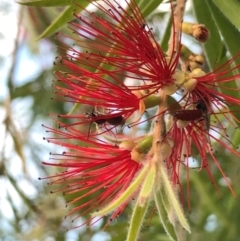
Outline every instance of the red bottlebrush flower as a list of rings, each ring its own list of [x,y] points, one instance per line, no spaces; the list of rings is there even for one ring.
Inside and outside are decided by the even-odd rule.
[[[214,92],[215,95],[209,94],[207,89],[204,96],[204,92],[197,92],[198,88],[197,85],[193,92],[187,93],[185,106],[174,114],[172,112],[168,125],[169,127],[167,137],[170,137],[175,143],[171,156],[166,160],[167,166],[170,171],[172,178],[172,182],[175,184],[180,184],[179,173],[182,164],[188,168],[191,168],[191,158],[195,158],[195,153],[200,156],[200,161],[199,170],[205,169],[214,185],[218,191],[218,189],[213,176],[211,172],[211,168],[208,162],[213,161],[221,173],[234,196],[235,194],[227,177],[221,167],[220,164],[215,156],[213,145],[214,143],[218,144],[223,148],[240,157],[240,153],[237,151],[226,132],[226,126],[223,122],[221,116],[235,129],[234,119],[239,122],[237,118],[231,118],[232,114],[227,108],[225,101],[231,98],[232,103],[238,104],[239,100],[229,97],[223,99],[223,94],[219,93],[220,97],[216,96],[217,91]],[[201,100],[199,93],[201,93]]]
[[[183,85],[186,91],[183,95],[184,106],[175,112],[174,119],[171,124],[168,135],[175,141],[176,145],[173,149],[173,153],[168,162],[169,168],[173,170],[173,183],[179,183],[178,176],[180,162],[185,163],[186,166],[189,166],[188,161],[189,156],[192,156],[192,148],[195,147],[200,155],[201,161],[201,167],[206,169],[212,181],[214,181],[209,168],[207,156],[211,156],[227,182],[233,194],[234,193],[226,177],[214,155],[212,148],[212,143],[216,142],[226,149],[238,156],[240,155],[236,150],[226,132],[226,127],[222,120],[227,121],[235,130],[236,126],[235,121],[238,125],[240,121],[236,116],[236,113],[240,111],[240,99],[235,97],[239,95],[239,88],[225,86],[230,82],[240,78],[240,74],[234,74],[234,71],[240,68],[240,65],[232,66],[230,65],[240,58],[240,52],[236,56],[211,72],[207,74],[200,69],[193,70],[188,76]]]
[[[64,118],[78,120],[71,123],[64,124],[59,122],[60,127],[72,126],[81,124],[95,122],[99,124],[107,122],[107,124],[113,125],[122,125],[126,119],[130,117],[134,112],[139,110],[141,114],[144,112],[144,106],[143,99],[147,96],[137,97],[128,87],[123,84],[119,86],[107,81],[100,77],[95,77],[94,81],[89,80],[82,77],[77,77],[73,78],[73,76],[61,72],[57,72],[56,75],[61,83],[64,83],[64,86],[55,86],[56,90],[57,99],[68,102],[84,104],[92,106],[92,113],[86,115],[82,114],[76,114],[58,115],[59,117]]]
[[[58,189],[52,193],[61,192],[69,199],[68,203],[73,206],[68,215],[77,215],[73,220],[73,221],[82,216],[93,212],[105,206],[116,199],[118,197],[125,191],[134,178],[136,174],[143,165],[131,159],[131,151],[120,147],[111,145],[97,139],[93,140],[89,140],[81,133],[73,128],[69,128],[65,131],[48,128],[48,132],[53,133],[59,137],[49,138],[45,138],[50,142],[67,148],[68,149],[61,154],[50,154],[53,156],[52,160],[57,160],[57,163],[47,162],[43,162],[43,164],[60,168],[63,168],[63,171],[57,174],[44,178],[50,180],[49,184],[59,185],[59,189]],[[122,213],[129,200],[128,200],[116,209],[112,214],[110,218],[110,221]],[[76,142],[84,143],[89,146],[76,145]],[[86,222],[79,226],[81,226],[91,222],[93,218],[91,218]]]
[[[72,123],[68,123],[58,122],[60,127],[64,127],[94,122],[98,124],[103,123],[106,131],[110,130],[117,125],[122,124],[138,109],[141,117],[145,110],[145,99],[150,95],[157,92],[159,88],[166,85],[170,85],[174,82],[172,75],[177,67],[180,48],[167,59],[164,53],[155,39],[150,29],[146,23],[139,9],[134,1],[127,2],[127,10],[123,9],[116,1],[109,1],[107,0],[102,3],[95,2],[93,3],[100,13],[103,13],[106,19],[97,16],[97,14],[91,13],[84,9],[81,16],[76,16],[80,23],[71,22],[70,27],[74,32],[77,37],[69,37],[62,34],[57,35],[62,44],[59,48],[61,55],[56,58],[55,65],[60,65],[63,71],[56,71],[55,73],[60,83],[55,86],[58,99],[75,103],[86,104],[92,106],[92,113],[87,115],[81,114],[57,115],[62,118],[73,119]],[[128,86],[124,80],[126,77],[135,83]],[[69,46],[69,42],[74,42],[73,46]],[[147,90],[146,94],[142,90]]]
[[[192,119],[188,125],[184,129],[184,134],[187,136],[180,140],[186,139],[188,142],[187,152],[191,153],[191,145],[196,146],[201,158],[201,167],[207,169],[209,175],[213,181],[207,161],[207,155],[210,155],[221,172],[233,194],[235,195],[226,177],[214,155],[212,148],[212,143],[217,143],[225,149],[238,156],[240,156],[229,137],[226,130],[226,124],[236,130],[236,124],[240,125],[240,119],[236,116],[240,111],[240,102],[239,93],[240,89],[236,85],[234,88],[234,81],[240,77],[239,73],[234,74],[234,71],[239,70],[240,65],[232,66],[231,65],[240,58],[240,52],[236,56],[217,68],[212,72],[205,74],[201,69],[196,69],[191,73],[189,74],[190,80],[186,82],[188,87],[191,86],[188,82],[192,82],[194,86],[184,97],[186,109],[189,104],[195,106],[193,111],[199,111],[202,116],[197,119]],[[190,136],[191,141],[187,140]],[[228,87],[230,83],[232,87]]]
[[[145,21],[138,7],[134,1],[128,1],[126,10],[116,1],[105,0],[101,2],[94,2],[92,3],[104,17],[101,17],[84,9],[80,16],[75,15],[79,23],[74,22],[70,23],[70,28],[76,36],[76,38],[66,36],[62,34],[58,34],[58,38],[62,43],[62,47],[59,48],[60,53],[62,51],[60,64],[64,67],[69,74],[69,79],[84,76],[94,80],[97,77],[106,75],[111,82],[122,85],[122,79],[126,77],[130,78],[139,82],[138,86],[132,85],[131,90],[147,89],[152,88],[156,90],[166,85],[170,85],[174,82],[172,76],[178,64],[180,48],[167,59],[165,54],[154,37],[151,30]],[[74,46],[69,46],[69,42],[74,42]]]

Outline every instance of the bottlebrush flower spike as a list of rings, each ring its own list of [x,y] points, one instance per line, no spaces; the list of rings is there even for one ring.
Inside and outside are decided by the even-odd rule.
[[[199,170],[205,169],[207,172],[212,182],[218,191],[218,188],[211,172],[211,169],[209,164],[210,160],[213,161],[221,173],[225,180],[234,197],[236,196],[227,177],[221,167],[220,164],[215,156],[213,144],[218,144],[227,150],[239,157],[240,157],[240,153],[237,151],[226,132],[226,123],[224,124],[221,117],[224,117],[224,121],[227,120],[229,125],[235,129],[236,125],[233,120],[240,122],[227,108],[226,103],[222,93],[219,93],[220,97],[216,96],[217,91],[214,91],[215,95],[202,92],[201,95],[197,92],[197,85],[193,92],[187,93],[185,105],[180,109],[171,112],[168,124],[168,131],[167,136],[173,139],[175,144],[171,156],[166,161],[167,167],[171,174],[173,184],[180,184],[179,174],[182,164],[187,167],[187,171],[188,173],[187,178],[189,178],[189,168],[191,168],[190,158],[194,158],[193,149],[196,148],[197,152],[200,156],[200,160]],[[235,99],[235,103],[238,104],[239,99]],[[231,98],[233,104],[234,98]],[[200,95],[203,99],[198,98]],[[190,208],[190,203],[188,203],[188,204]],[[189,195],[190,190],[188,190]]]
[[[44,178],[50,180],[49,184],[59,185],[59,189],[52,192],[62,192],[64,196],[68,197],[71,199],[67,202],[73,206],[68,215],[76,215],[73,221],[80,217],[82,215],[91,213],[102,208],[120,196],[128,187],[142,166],[142,163],[132,160],[131,155],[131,150],[135,145],[130,141],[119,146],[108,144],[95,138],[91,140],[87,139],[85,135],[73,128],[69,128],[64,131],[55,129],[48,128],[48,132],[54,133],[58,137],[50,138],[46,138],[47,141],[64,147],[68,149],[61,154],[50,154],[53,156],[52,160],[59,162],[43,162],[45,165],[57,167],[63,169],[63,171],[57,174]],[[123,210],[130,200],[123,203],[111,214],[110,221],[122,213]],[[92,217],[88,221],[79,226],[87,224],[92,225]],[[76,145],[77,142],[83,142],[89,146]],[[130,199],[137,193],[132,192]],[[86,197],[89,201],[85,201]]]
[[[168,113],[170,114],[166,136],[171,138],[174,142],[173,152],[170,157],[166,159],[166,164],[171,176],[172,181],[175,185],[179,184],[181,189],[180,173],[181,165],[187,166],[187,177],[189,180],[189,168],[191,168],[191,158],[195,158],[193,151],[194,148],[200,156],[200,160],[199,170],[205,169],[214,185],[218,189],[210,168],[209,161],[213,161],[221,173],[225,180],[234,197],[236,197],[234,190],[232,188],[229,180],[222,169],[215,155],[213,145],[217,144],[240,158],[240,154],[228,136],[226,128],[230,126],[234,129],[240,124],[240,120],[237,114],[240,110],[239,88],[237,87],[228,87],[228,85],[234,86],[234,81],[240,77],[240,74],[233,72],[240,69],[240,64],[232,66],[235,61],[238,62],[240,56],[240,52],[236,56],[211,72],[206,74],[205,72],[198,68],[189,73],[183,73],[179,72],[175,74],[177,87],[182,87],[182,99],[178,102],[169,103]],[[188,196],[190,192],[190,187],[188,187]],[[226,120],[228,124],[226,127]],[[190,203],[188,205],[190,209]]]
[[[55,99],[68,102],[84,104],[91,106],[93,111],[87,115],[83,114],[76,114],[58,115],[59,117],[68,119],[72,119],[77,120],[72,123],[65,124],[59,122],[60,127],[64,127],[94,122],[101,124],[100,122],[104,123],[105,121],[111,124],[111,120],[118,118],[122,120],[116,124],[120,125],[124,124],[124,120],[130,117],[135,111],[139,110],[142,114],[145,110],[143,101],[141,97],[137,97],[128,87],[123,84],[119,86],[107,81],[100,77],[95,77],[94,81],[87,78],[81,77],[74,77],[68,74],[60,72],[56,72],[57,80],[63,84],[54,86],[56,90],[55,93],[57,97]]]
[[[61,114],[57,115],[62,119],[57,121],[60,128],[75,126],[82,124],[90,123],[90,124],[94,122],[100,126],[102,130],[97,133],[98,134],[109,131],[117,126],[123,126],[128,118],[136,111],[138,111],[139,117],[135,118],[134,123],[138,122],[145,111],[145,109],[151,108],[157,105],[161,102],[161,98],[151,91],[148,92],[144,91],[133,91],[128,87],[122,83],[121,85],[117,85],[105,80],[104,78],[96,76],[94,80],[89,80],[88,78],[80,77],[74,77],[66,73],[58,71],[56,74],[59,84],[54,85],[56,97],[54,98],[57,100],[78,104],[85,104],[92,107],[92,111],[84,114]],[[67,120],[68,122],[64,123],[63,119]],[[70,119],[72,123],[69,123]]]
[[[212,148],[212,143],[219,143],[223,148],[240,157],[240,153],[236,151],[237,147],[234,146],[227,133],[226,128],[226,122],[234,129],[236,129],[236,123],[239,127],[240,120],[237,115],[240,111],[240,102],[239,93],[240,89],[237,87],[228,87],[228,85],[234,86],[234,81],[240,77],[239,73],[235,73],[233,72],[240,69],[240,65],[231,66],[235,61],[239,61],[240,57],[240,53],[213,71],[207,74],[200,69],[196,69],[191,72],[187,80],[182,86],[187,86],[184,98],[185,102],[185,109],[189,106],[194,106],[194,109],[200,113],[201,117],[196,119],[192,119],[190,123],[185,127],[185,133],[191,137],[180,137],[188,143],[188,153],[184,153],[187,155],[192,152],[190,146],[195,145],[201,157],[201,167],[206,168],[213,182],[207,162],[207,154],[209,154],[221,172],[233,194],[235,196],[234,192],[232,189],[228,180],[215,157]],[[192,82],[193,86],[189,85],[188,82]],[[195,138],[195,142],[193,141],[193,137]]]
[[[70,37],[63,34],[58,34],[57,37],[62,43],[58,51],[62,52],[60,64],[74,77],[83,75],[93,79],[97,76],[102,75],[107,75],[112,82],[119,83],[122,78],[127,77],[137,81],[141,86],[134,85],[130,86],[132,90],[147,89],[151,88],[158,89],[165,85],[169,85],[173,84],[173,80],[172,76],[178,64],[178,58],[180,54],[180,47],[168,59],[156,40],[153,35],[151,30],[145,21],[135,1],[126,1],[127,5],[126,11],[117,1],[105,0],[101,2],[91,2],[104,17],[95,14],[83,9],[83,13],[79,16],[75,15],[79,23],[74,22],[70,23],[70,27],[77,38]],[[69,46],[68,43],[74,41],[74,46]]]

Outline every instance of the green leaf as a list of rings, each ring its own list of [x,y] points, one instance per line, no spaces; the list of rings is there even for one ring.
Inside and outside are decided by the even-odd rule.
[[[162,181],[164,188],[164,189],[168,198],[168,200],[171,204],[173,209],[174,209],[176,216],[178,219],[183,228],[186,230],[190,233],[191,233],[189,224],[188,224],[187,220],[184,215],[181,205],[178,200],[176,194],[170,181],[167,175],[167,172],[163,166],[162,165],[160,169]]]
[[[149,202],[145,202],[144,206],[139,206],[138,203],[136,203],[131,218],[130,224],[126,241],[136,241],[138,237],[142,224],[142,223],[144,220],[145,215],[148,207]]]
[[[61,13],[59,17],[55,19],[51,25],[36,39],[38,40],[47,37],[55,33],[56,32],[63,26],[74,18],[72,14],[74,10],[75,10],[77,6],[76,5],[72,5],[70,6],[65,8],[65,10]],[[139,6],[141,10],[143,15],[146,16],[150,14],[163,0],[151,1],[141,0],[139,4]],[[52,3],[47,3],[51,1],[48,0],[33,0],[35,1],[30,1],[26,2],[26,4],[23,2],[19,2],[24,5],[28,5],[27,3],[32,4],[28,6],[56,6],[56,3],[59,5],[67,5],[66,2],[70,3],[70,0],[58,0],[60,1],[54,0],[50,2]],[[77,0],[81,6],[81,7],[85,8],[89,3],[89,1],[85,0]],[[60,2],[62,3],[60,4],[57,3]]]
[[[155,1],[147,0],[140,0],[138,4],[139,7],[144,17],[148,16],[151,13],[164,1],[162,0],[153,0]]]
[[[166,24],[166,29],[162,38],[161,39],[161,45],[160,43],[162,50],[163,48],[163,51],[167,52],[168,46],[169,38],[171,34],[172,21],[171,14],[168,19],[167,26]]]
[[[213,0],[214,3],[236,28],[240,29],[240,20],[239,16],[240,10],[240,3],[235,0]]]
[[[85,0],[79,0],[77,1],[81,2],[81,8],[80,7],[79,9],[76,4],[66,7],[64,10],[51,24],[37,39],[38,40],[49,36],[55,33],[56,32],[68,22],[74,19],[73,13],[74,11],[77,13],[81,11],[81,9],[82,8],[84,8],[89,4],[89,1]]]
[[[146,176],[146,175],[149,170],[149,165],[145,165],[141,171],[138,174],[136,178],[122,194],[111,203],[102,209],[92,214],[93,218],[95,216],[100,216],[105,215],[112,211],[123,204],[125,202],[131,197],[133,193],[134,193],[138,190],[142,183],[142,182]]]
[[[153,164],[152,164],[142,185],[142,187],[139,195],[138,204],[139,202],[140,206],[144,206],[149,197],[152,192],[154,188],[155,181],[156,175],[156,166]]]
[[[163,197],[162,192],[164,192],[163,188],[162,188],[157,192],[156,192],[154,196],[155,198],[155,202],[158,212],[159,217],[165,230],[167,234],[171,239],[171,240],[176,241],[178,240],[174,227],[170,221],[169,220],[168,214],[166,210],[165,203],[164,201],[168,202],[167,197],[165,198]]]
[[[240,31],[238,31],[232,23],[224,16],[222,12],[220,12],[218,8],[213,4],[212,0],[209,0],[207,3],[210,9],[214,20],[216,24],[218,29],[222,36],[224,40],[224,44],[225,44],[227,49],[231,55],[231,57],[234,57],[240,50],[239,46],[240,36]],[[240,64],[240,58],[236,61],[235,62],[236,64]],[[240,69],[238,72],[240,73]],[[206,25],[207,27],[209,26],[207,25]]]
[[[213,69],[218,66],[228,61],[227,52],[231,53],[231,58],[239,52],[239,45],[237,39],[240,39],[240,33],[236,29],[223,15],[216,7],[213,3],[214,0],[204,0],[200,1],[196,0],[193,0],[193,5],[195,12],[197,18],[199,22],[205,24],[207,28],[210,32],[210,37],[208,41],[203,45],[204,49],[210,68]],[[222,86],[229,88],[230,89],[222,88],[220,89],[224,94],[229,95],[235,98],[240,99],[239,91],[232,91],[231,89],[238,89],[236,82],[233,81],[226,83]],[[240,111],[234,111],[236,108],[236,106],[231,106],[230,109],[233,110],[233,114],[239,121],[240,117]],[[235,64],[240,64],[240,60],[239,57]],[[239,143],[236,140],[234,143],[235,144]],[[240,127],[240,123],[236,124]],[[222,40],[223,37],[224,43]]]
[[[211,9],[212,15],[219,30],[224,40],[224,43],[226,47],[232,58],[233,57],[239,52],[239,45],[238,41],[234,41],[238,39],[240,40],[240,33],[226,18],[218,9],[213,3],[211,0],[207,2],[210,9]],[[237,91],[230,91],[222,89],[224,93],[232,96],[238,99],[240,98],[239,92]],[[224,86],[229,88],[236,89],[238,88],[236,83],[233,81],[228,83],[224,84]],[[237,58],[234,62],[235,66],[240,64],[240,58]],[[236,72],[240,73],[240,69],[237,69]],[[236,118],[240,119],[240,113]],[[221,59],[225,59],[226,52],[223,58]]]
[[[29,1],[18,1],[16,2],[22,5],[28,6],[41,7],[46,7],[63,6],[67,6],[71,4],[72,4],[72,0],[33,0]]]
[[[68,6],[70,7],[66,7],[62,13],[50,24],[47,28],[37,39],[38,40],[49,36],[55,33],[56,32],[63,26],[68,22],[74,18],[73,13],[73,12],[76,8],[76,6]]]
[[[205,53],[209,61],[211,69],[224,63],[228,61],[227,52],[233,57],[239,52],[239,42],[234,40],[240,39],[240,33],[226,18],[213,3],[214,0],[204,0],[200,2],[196,0],[192,1],[198,5],[193,7],[197,8],[196,14],[200,21],[205,24],[210,31],[210,38],[208,42],[204,45]],[[240,96],[239,91],[235,91],[238,89],[237,83],[235,81],[231,81],[223,84],[221,90],[224,94],[231,96],[239,100]],[[233,115],[240,121],[240,112],[235,110],[240,108],[232,105],[229,109],[233,111]],[[236,65],[240,65],[240,58],[237,58],[234,63]],[[202,18],[202,14],[201,9],[204,9],[206,15]],[[240,72],[239,68],[235,73],[230,73],[233,75]],[[235,140],[233,144],[238,145],[239,141]],[[224,42],[222,41],[220,36],[222,36]],[[239,127],[240,127],[240,123],[236,123]],[[215,61],[214,58],[214,53],[215,55]],[[222,51],[218,51],[218,49]]]

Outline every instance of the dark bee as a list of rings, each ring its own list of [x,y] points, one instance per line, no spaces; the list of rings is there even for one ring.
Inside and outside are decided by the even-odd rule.
[[[88,133],[88,137],[89,135],[92,122],[98,125],[102,125],[107,123],[113,126],[117,126],[122,125],[126,122],[125,121],[122,115],[116,116],[110,118],[106,118],[108,117],[107,115],[103,115],[99,113],[95,112],[95,114],[93,109],[92,113],[85,113],[85,114],[91,121]]]
[[[107,119],[106,118],[106,122],[114,126],[123,125],[125,122],[124,117],[123,119],[122,115],[118,116],[117,116]]]
[[[177,119],[185,121],[194,121],[206,116],[208,113],[208,109],[207,105],[205,101],[201,99],[199,99],[195,104],[196,109],[184,109],[175,111],[174,115]]]
[[[89,118],[91,121],[91,123],[96,123],[97,125],[101,125],[105,123],[106,121],[106,119],[104,118],[105,117],[99,114],[95,114],[94,112],[90,113],[87,112],[87,113],[84,114],[88,117],[86,118]]]
[[[196,103],[196,109],[187,109],[179,110],[175,111],[174,115],[176,119],[184,121],[205,121],[205,130],[209,130],[210,126],[210,115],[208,112],[208,107],[205,101],[201,99],[199,99]]]
[[[97,124],[97,125],[101,125],[105,123],[107,123],[114,126],[123,125],[125,121],[122,115],[116,116],[110,118],[106,118],[109,116],[105,115],[104,115],[97,113],[91,112],[93,113],[85,113],[86,116],[91,119],[91,121]]]
[[[208,113],[208,109],[207,105],[205,101],[201,99],[199,99],[196,104],[196,109],[198,110],[200,110],[204,113]]]
[[[198,120],[202,117],[203,113],[202,110],[198,109],[186,110],[188,109],[184,109],[182,110],[177,110],[174,114],[175,118],[179,119],[177,120],[188,121],[193,121]]]
[[[196,109],[199,110],[203,111],[202,112],[202,118],[205,122],[205,127],[204,129],[208,131],[210,128],[210,115],[208,105],[207,105],[208,103],[202,99],[199,99],[196,105]]]

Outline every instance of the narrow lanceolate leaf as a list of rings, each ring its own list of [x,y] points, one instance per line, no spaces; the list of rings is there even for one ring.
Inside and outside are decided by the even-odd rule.
[[[112,211],[128,200],[139,188],[143,180],[146,176],[146,174],[149,170],[149,165],[145,165],[145,167],[141,170],[136,178],[131,184],[121,195],[111,203],[101,210],[92,214],[92,216],[100,216],[105,215]]]
[[[170,204],[171,203],[174,210],[179,221],[185,230],[186,229],[189,233],[191,232],[190,229],[189,225],[184,215],[181,207],[179,202],[176,197],[175,192],[174,194],[173,188],[169,180],[165,170],[162,166],[160,169],[161,173],[162,181],[167,195],[169,199]]]
[[[160,41],[161,41],[160,46],[161,44],[162,49],[167,52],[169,40],[169,38],[171,34],[172,21],[171,16],[169,16],[167,21],[166,30],[164,32],[162,37]]]
[[[74,18],[73,16],[73,12],[75,8],[76,10],[76,6],[68,6],[70,7],[66,7],[60,15],[49,25],[46,29],[37,39],[38,40],[43,38],[48,37],[55,33],[56,32],[63,26],[68,22]]]
[[[232,23],[229,22],[229,21],[218,8],[214,5],[212,1],[208,1],[207,3],[210,9],[211,9],[212,15],[214,19],[218,29],[222,36],[223,37],[225,46],[232,58],[239,52],[239,42],[234,40],[240,40],[240,33],[235,27]],[[225,89],[223,88],[221,89],[224,94],[227,94],[232,96],[238,99],[240,98],[240,93],[236,91],[232,91],[232,89],[237,89],[237,83],[233,81],[226,83],[223,85],[229,89]],[[233,112],[233,114],[239,121],[240,117],[240,112],[238,111],[234,111],[236,108],[235,106],[231,106],[229,110],[233,110]],[[240,58],[236,58],[234,62],[232,63],[236,65],[240,64]],[[237,69],[234,71],[240,73],[240,69]],[[239,141],[238,141],[233,144],[239,145]],[[240,123],[236,123],[237,124],[240,128]],[[238,132],[238,136],[239,138],[239,134]]]
[[[139,206],[137,202],[134,208],[133,213],[131,217],[130,226],[128,232],[127,238],[126,241],[136,241],[138,237],[142,224],[142,223],[144,220],[145,215],[148,207],[149,202],[147,200],[143,206]]]
[[[140,0],[138,4],[139,7],[144,17],[148,16],[151,13],[164,1],[162,0],[156,0],[152,1],[146,0]]]
[[[217,28],[222,36],[224,40],[224,43],[232,58],[233,57],[239,52],[240,49],[239,46],[239,41],[236,40],[240,40],[240,31],[236,29],[236,28],[224,15],[211,0],[209,1],[207,1],[207,3],[211,11],[212,15],[213,18],[217,26]],[[236,59],[234,62],[237,64],[239,64],[240,63],[240,59]],[[236,70],[239,72],[240,72],[240,70]],[[239,5],[240,7],[240,2]]]
[[[76,3],[81,2],[78,4],[82,7],[80,9],[77,4],[72,4],[64,9],[62,13],[57,17],[37,39],[38,40],[50,36],[56,32],[62,27],[66,24],[73,19],[74,19],[73,12],[77,13],[79,12],[89,4],[89,1],[87,0],[78,0],[74,2]]]
[[[156,176],[156,165],[152,164],[148,173],[147,172],[147,176],[144,181],[140,192],[138,201],[141,207],[143,207],[145,205],[146,201],[149,197],[151,194],[153,190]]]
[[[72,20],[74,17],[73,18],[73,13],[76,8],[76,6],[68,6],[70,7],[66,7],[60,15],[50,24],[47,28],[37,39],[38,40],[43,38],[48,37],[56,32],[63,26],[68,22]]]
[[[22,5],[28,6],[41,7],[46,7],[63,6],[67,6],[73,3],[72,2],[71,0],[33,0],[27,1],[21,0],[23,1],[18,1],[16,2]]]
[[[235,0],[229,0],[225,1],[221,0],[213,0],[213,1],[215,4],[222,12],[232,23],[232,24],[236,26],[236,28],[240,29],[240,20],[239,16],[240,10],[240,2],[239,2]]]
[[[167,234],[171,240],[176,241],[178,240],[174,227],[170,221],[169,220],[168,214],[166,210],[166,205],[163,200],[161,193],[161,191],[163,191],[163,189],[161,189],[161,190],[156,192],[154,196],[155,196],[155,202],[158,212],[158,214],[162,223],[163,226]]]
[[[217,8],[211,0],[204,0],[200,1],[196,0],[193,0],[193,6],[198,22],[205,24],[210,32],[210,37],[208,41],[203,45],[204,49],[210,68],[213,69],[228,61],[227,53],[228,51],[233,58],[239,51],[239,46],[237,41],[235,40],[240,38],[240,33],[235,28]],[[239,99],[239,91],[232,91],[233,89],[237,89],[237,84],[233,81],[221,84],[228,88],[220,88],[223,93]],[[239,119],[239,111],[235,110],[240,108],[232,105],[228,108],[234,112],[232,112],[233,116]],[[232,138],[233,143],[237,146],[240,142],[239,137],[239,132],[237,129],[235,132],[236,135]],[[240,58],[235,58],[234,64],[239,64]],[[235,123],[240,126],[238,122]],[[223,37],[224,41],[221,41]],[[239,71],[238,69],[234,71]]]

